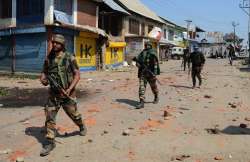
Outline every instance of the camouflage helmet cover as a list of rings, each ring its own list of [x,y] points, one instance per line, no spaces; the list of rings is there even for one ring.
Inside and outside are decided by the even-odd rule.
[[[54,34],[52,40],[52,42],[56,42],[62,44],[64,47],[65,45],[65,39],[63,35],[59,34]]]

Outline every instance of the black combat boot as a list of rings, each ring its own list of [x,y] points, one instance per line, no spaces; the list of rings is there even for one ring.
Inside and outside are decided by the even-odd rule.
[[[144,100],[142,99],[140,99],[140,104],[138,104],[136,108],[139,109],[144,108]]]
[[[79,134],[80,132],[80,136],[85,136],[87,132],[87,129],[84,123],[80,126],[79,125],[80,130]]]
[[[156,94],[154,99],[153,104],[158,104],[159,102],[159,98],[158,94]]]
[[[55,141],[53,140],[48,140],[48,141],[43,147],[43,148],[40,153],[40,156],[43,156],[41,157],[45,156],[49,155],[49,154],[56,146]]]

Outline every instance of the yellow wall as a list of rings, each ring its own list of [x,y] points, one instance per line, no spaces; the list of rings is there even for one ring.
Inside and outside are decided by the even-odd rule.
[[[121,63],[124,61],[124,49],[126,45],[126,43],[124,42],[110,42],[109,47],[106,48],[105,60],[105,64],[108,65],[112,65],[116,64]]]
[[[106,65],[115,64],[123,62],[123,54],[124,48],[122,47],[107,47],[106,50],[105,63]]]
[[[157,49],[157,42],[152,42],[152,47],[155,49]]]
[[[76,38],[76,56],[77,62],[80,68],[83,67],[89,67],[96,66],[96,42],[95,38],[87,37],[83,37],[84,35]]]

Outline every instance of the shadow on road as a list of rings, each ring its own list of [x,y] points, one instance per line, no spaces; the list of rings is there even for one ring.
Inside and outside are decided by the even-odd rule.
[[[242,128],[238,126],[229,126],[227,127],[223,130],[221,130],[221,133],[232,135],[250,135],[250,128]]]
[[[45,129],[43,128],[45,127],[28,127],[27,129],[26,127],[25,133],[26,135],[34,137],[42,146],[44,144],[46,140],[44,136]]]
[[[140,102],[128,99],[116,99],[116,101],[120,103],[124,103],[131,106],[136,107],[139,103]]]
[[[2,108],[20,108],[28,106],[44,106],[47,100],[48,94],[48,90],[45,88],[22,89],[17,87],[13,88],[4,87],[0,87],[0,89],[5,89],[3,90],[7,93],[4,95],[0,96],[0,104],[3,104]],[[79,100],[83,100],[88,99],[86,98],[90,96],[90,93],[87,91],[77,91],[77,95]]]
[[[250,72],[250,67],[245,67],[247,68],[240,68],[239,70],[242,72]]]
[[[63,138],[65,138],[75,136],[80,135],[79,132],[80,131],[73,131],[73,132],[62,134],[61,134],[58,132],[56,137]]]
[[[186,86],[180,85],[169,85],[169,86],[177,88],[183,88],[190,89],[194,89],[190,86]]]

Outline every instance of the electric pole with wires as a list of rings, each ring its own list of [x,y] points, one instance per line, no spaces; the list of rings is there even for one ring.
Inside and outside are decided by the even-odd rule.
[[[238,26],[240,24],[233,21],[232,24],[232,25],[234,29],[233,32],[234,30],[233,44],[234,42],[234,49],[235,51],[236,43],[236,26]]]
[[[248,52],[249,58],[248,62],[250,65],[250,0],[242,0],[239,6],[248,16]]]

